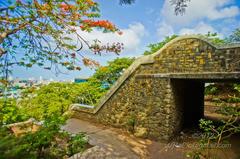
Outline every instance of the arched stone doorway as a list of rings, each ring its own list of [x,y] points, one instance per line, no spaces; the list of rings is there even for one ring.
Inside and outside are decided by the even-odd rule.
[[[239,83],[240,79],[236,79],[235,77],[235,73],[231,74],[230,72],[228,75],[224,74],[218,74],[214,75],[214,73],[210,75],[213,77],[205,77],[205,74],[201,74],[195,75],[195,77],[194,78],[186,79],[180,77],[172,78],[171,81],[174,103],[176,111],[177,110],[175,115],[178,117],[178,124],[176,128],[175,126],[175,132],[177,133],[185,129],[192,128],[197,128],[199,125],[199,120],[204,117],[204,95],[205,83],[220,83],[224,84],[231,83]]]

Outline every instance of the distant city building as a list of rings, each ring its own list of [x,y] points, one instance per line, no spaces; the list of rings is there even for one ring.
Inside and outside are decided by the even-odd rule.
[[[48,85],[50,83],[55,82],[57,82],[52,79],[44,79],[41,77],[37,80],[33,78],[25,79],[21,79],[17,78],[13,79],[14,78],[9,79],[9,83],[10,83],[6,91],[5,92],[2,85],[2,89],[0,89],[0,98],[3,98],[4,96],[10,98],[20,98],[21,96],[21,92],[25,89],[31,87],[35,87],[37,89],[44,85]]]
[[[74,83],[80,83],[87,82],[89,78],[81,77],[83,78],[76,78],[74,79]]]
[[[80,83],[85,82],[89,79],[87,78],[77,78],[70,80],[55,80],[51,78],[49,79],[44,79],[44,78],[40,76],[39,79],[31,78],[26,79],[14,78],[11,77],[9,80],[9,84],[7,89],[5,91],[5,89],[2,83],[0,83],[0,99],[4,97],[13,98],[21,98],[21,94],[24,90],[28,88],[33,87],[36,89],[39,89],[41,86],[50,84],[51,83],[57,82],[66,83]]]

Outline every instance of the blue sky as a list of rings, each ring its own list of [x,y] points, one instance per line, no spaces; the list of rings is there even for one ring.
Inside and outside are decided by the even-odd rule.
[[[84,50],[88,56],[98,61],[103,65],[108,61],[118,57],[122,57],[126,56],[131,57],[138,57],[143,53],[149,43],[155,43],[161,41],[166,36],[174,34],[182,35],[187,34],[196,34],[200,33],[205,34],[208,32],[217,32],[221,38],[230,34],[236,28],[240,27],[240,1],[234,0],[191,0],[184,16],[174,16],[174,8],[170,5],[169,0],[137,0],[133,5],[121,6],[117,0],[96,0],[99,2],[102,16],[101,18],[110,20],[115,24],[123,31],[123,35],[120,36],[112,33],[104,34],[97,30],[89,34],[80,32],[88,40],[99,38],[103,43],[120,41],[126,46],[120,56],[112,54],[105,54],[101,56],[93,55],[86,50]],[[91,75],[95,71],[85,67],[83,67],[81,71],[66,72],[63,74],[56,75],[54,71],[49,71],[36,67],[28,69],[19,67],[14,69],[13,76],[26,79],[33,77],[37,79],[41,76],[47,79],[53,78],[54,79],[73,79],[76,77],[86,77]]]

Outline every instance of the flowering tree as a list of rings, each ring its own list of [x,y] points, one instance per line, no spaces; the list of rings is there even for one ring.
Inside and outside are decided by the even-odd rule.
[[[41,66],[45,69],[50,69],[55,68],[56,73],[60,71],[59,66],[60,64],[69,70],[80,70],[80,63],[89,66],[93,66],[98,65],[98,63],[86,57],[80,52],[83,47],[87,47],[95,54],[99,54],[105,51],[119,54],[122,49],[122,44],[118,43],[103,45],[102,46],[100,41],[96,40],[89,42],[81,36],[80,31],[90,32],[95,28],[103,30],[103,32],[116,32],[121,33],[114,24],[106,20],[99,20],[100,14],[98,4],[92,0],[14,0],[8,1],[0,1],[0,65],[2,72],[11,66],[16,65],[28,67],[35,65]],[[78,37],[76,39],[71,37]]]

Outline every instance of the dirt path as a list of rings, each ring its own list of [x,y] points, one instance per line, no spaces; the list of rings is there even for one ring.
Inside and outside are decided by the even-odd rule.
[[[152,143],[150,142],[152,141],[146,140],[138,139],[132,136],[127,135],[119,130],[112,128],[108,128],[102,125],[98,125],[77,119],[70,119],[64,127],[64,129],[71,133],[85,132],[89,137],[89,143],[94,146],[97,146],[104,149],[107,153],[111,153],[109,158],[125,158],[130,159],[147,158],[148,154],[147,153],[147,145]]]
[[[87,152],[89,156],[81,157],[74,157],[74,159],[95,159],[93,158],[102,159],[186,159],[186,153],[192,151],[192,147],[196,146],[197,142],[184,136],[183,142],[181,138],[178,142],[164,143],[143,139],[137,138],[121,130],[114,128],[108,127],[98,124],[90,123],[90,122],[77,119],[70,119],[67,123],[63,128],[71,133],[85,132],[89,137],[89,143],[98,149],[96,152],[96,150]],[[236,159],[238,155],[239,151],[239,142],[235,143],[232,143],[233,148],[229,149],[223,149],[217,152],[222,159]],[[239,141],[239,138],[236,138],[235,141]],[[186,136],[186,134],[182,135]]]

